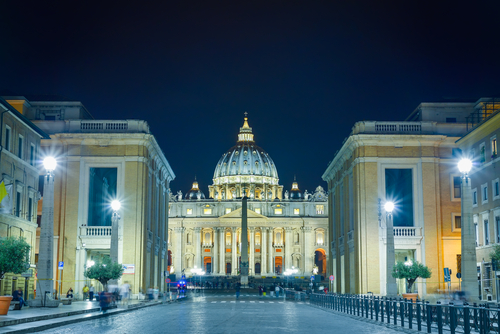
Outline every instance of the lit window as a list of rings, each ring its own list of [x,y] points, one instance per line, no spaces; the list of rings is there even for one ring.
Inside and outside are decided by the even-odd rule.
[[[277,215],[281,215],[282,213],[282,209],[280,208],[275,208],[274,213]]]
[[[297,215],[301,214],[300,213],[300,209],[296,208],[294,210],[294,214]]]
[[[228,232],[226,234],[226,245],[231,245],[231,234],[232,233]]]
[[[257,214],[261,214],[261,209],[259,208],[255,208],[255,210],[254,210]]]
[[[232,211],[231,208],[226,208],[225,211],[226,214],[230,213]]]
[[[211,215],[212,213],[212,209],[210,208],[204,208],[204,214],[207,215]]]
[[[316,214],[324,214],[324,205],[316,205]]]
[[[187,213],[186,211],[187,215],[192,215],[193,213],[193,209],[187,209]]]
[[[324,236],[323,231],[317,231],[316,234],[316,243],[319,245],[323,245],[324,241]]]
[[[35,164],[35,146],[32,144],[31,143],[30,150],[30,165],[34,166]]]

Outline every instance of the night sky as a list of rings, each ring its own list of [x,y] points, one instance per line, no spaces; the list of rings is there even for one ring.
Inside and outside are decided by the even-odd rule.
[[[362,120],[402,120],[422,102],[469,100],[500,96],[499,1],[238,1],[210,1],[100,1],[66,1],[58,3],[49,1],[4,1],[0,6],[0,89],[12,91],[19,95],[56,94],[82,102],[96,119],[143,119],[147,121],[177,176],[171,186],[173,192],[189,190],[195,175],[206,195],[218,160],[224,152],[234,145],[246,110],[258,145],[268,152],[277,166],[281,184],[289,190],[295,174],[301,190],[313,191],[318,184],[326,188],[321,176],[355,123]]]

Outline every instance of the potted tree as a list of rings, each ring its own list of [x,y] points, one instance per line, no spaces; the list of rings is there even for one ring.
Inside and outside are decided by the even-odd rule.
[[[410,300],[416,301],[418,294],[412,292],[413,285],[418,278],[431,278],[431,270],[426,266],[416,261],[409,261],[405,263],[398,261],[393,268],[392,275],[395,278],[402,279],[406,279],[406,293],[403,293],[403,298],[412,299]]]
[[[4,274],[9,273],[20,274],[28,270],[30,266],[29,258],[30,250],[30,246],[23,238],[11,237],[6,238],[0,238],[0,280],[4,279]],[[0,296],[0,315],[7,315],[12,297],[12,296]]]
[[[99,281],[103,286],[105,291],[107,290],[107,284],[109,280],[115,280],[120,279],[122,275],[124,270],[122,265],[116,262],[114,262],[108,257],[103,257],[103,258],[96,260],[94,264],[90,266],[85,268],[84,276],[90,279],[95,279]]]

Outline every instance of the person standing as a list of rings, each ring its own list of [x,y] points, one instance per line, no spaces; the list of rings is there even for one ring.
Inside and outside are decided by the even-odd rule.
[[[89,288],[86,284],[85,284],[82,290],[83,294],[83,300],[86,300],[88,296]]]
[[[239,281],[237,284],[236,282],[236,299],[239,299],[240,294],[241,284]]]
[[[275,288],[276,298],[280,298],[279,297],[280,286],[278,285],[277,284]]]
[[[89,301],[93,301],[94,299],[94,285],[92,284],[90,284],[89,293]]]

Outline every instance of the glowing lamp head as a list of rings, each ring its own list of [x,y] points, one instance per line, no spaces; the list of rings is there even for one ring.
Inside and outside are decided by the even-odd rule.
[[[57,165],[57,162],[55,158],[51,157],[46,157],[43,161],[44,168],[48,171],[50,172],[54,171]]]
[[[471,170],[472,166],[472,162],[470,159],[464,158],[465,159],[461,159],[458,163],[458,168],[461,173],[466,174]]]
[[[388,201],[388,202],[385,203],[384,208],[386,212],[390,213],[394,210],[394,206],[395,207],[393,202]]]
[[[121,205],[120,201],[116,200],[113,200],[111,203],[112,210],[116,212],[116,211],[120,210],[121,206]]]

